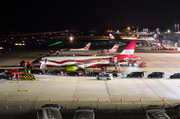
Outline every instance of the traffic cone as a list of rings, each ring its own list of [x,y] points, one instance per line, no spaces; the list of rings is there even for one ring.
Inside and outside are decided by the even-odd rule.
[[[121,99],[121,103],[123,101],[122,97]]]
[[[100,99],[98,97],[98,102],[100,102]]]
[[[65,105],[65,109],[67,109],[67,105]]]
[[[97,109],[99,109],[99,106],[97,104]]]
[[[5,109],[8,109],[8,106],[6,105]]]
[[[34,105],[34,109],[36,109],[36,105]]]
[[[162,100],[163,101],[165,101],[164,96]]]
[[[80,101],[79,97],[78,100],[79,101]]]
[[[21,105],[19,105],[19,109],[21,109]]]
[[[6,101],[9,101],[8,97],[7,96]]]
[[[49,101],[51,101],[51,97],[50,96]]]
[[[140,101],[142,101],[142,100],[140,96]]]
[[[141,105],[141,109],[143,109],[143,105]]]
[[[30,101],[30,98],[28,96],[28,101]]]
[[[118,106],[116,104],[116,109],[118,109]]]

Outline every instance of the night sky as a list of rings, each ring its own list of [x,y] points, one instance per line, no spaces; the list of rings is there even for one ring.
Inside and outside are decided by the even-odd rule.
[[[110,1],[101,1],[94,0],[88,1],[79,1],[77,0],[71,1],[65,0],[67,1],[59,1],[57,2],[53,1],[45,2],[47,1],[38,2],[24,1],[24,3],[15,1],[13,2],[2,2],[0,9],[0,34],[9,33],[13,30],[15,33],[16,31],[33,32],[44,31],[52,31],[70,29],[107,29],[111,28],[111,29],[119,27],[129,26],[150,27],[162,27],[169,28],[173,26],[175,21],[180,21],[180,10],[178,1],[167,1],[169,2],[158,0],[128,0],[120,1],[122,0],[114,1],[110,0]]]

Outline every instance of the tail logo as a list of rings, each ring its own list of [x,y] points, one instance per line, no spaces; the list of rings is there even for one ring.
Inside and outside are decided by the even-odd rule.
[[[91,45],[87,45],[87,47],[86,45],[84,49],[86,50],[89,50],[90,46]]]
[[[89,50],[89,46],[87,46],[83,49],[88,50]]]
[[[110,32],[109,35],[110,39],[115,39],[115,38]]]

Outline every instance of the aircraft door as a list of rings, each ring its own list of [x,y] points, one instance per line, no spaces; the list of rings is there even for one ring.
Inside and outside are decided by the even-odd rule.
[[[117,57],[114,57],[114,63],[117,63]]]
[[[110,63],[112,63],[112,58],[110,58]]]

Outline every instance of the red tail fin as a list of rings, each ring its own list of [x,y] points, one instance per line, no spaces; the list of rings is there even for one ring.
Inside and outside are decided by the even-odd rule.
[[[134,51],[136,46],[137,40],[132,40],[127,46],[121,53],[122,54],[117,55],[116,57],[122,56],[121,57],[123,56],[125,57],[129,57],[133,56]]]

